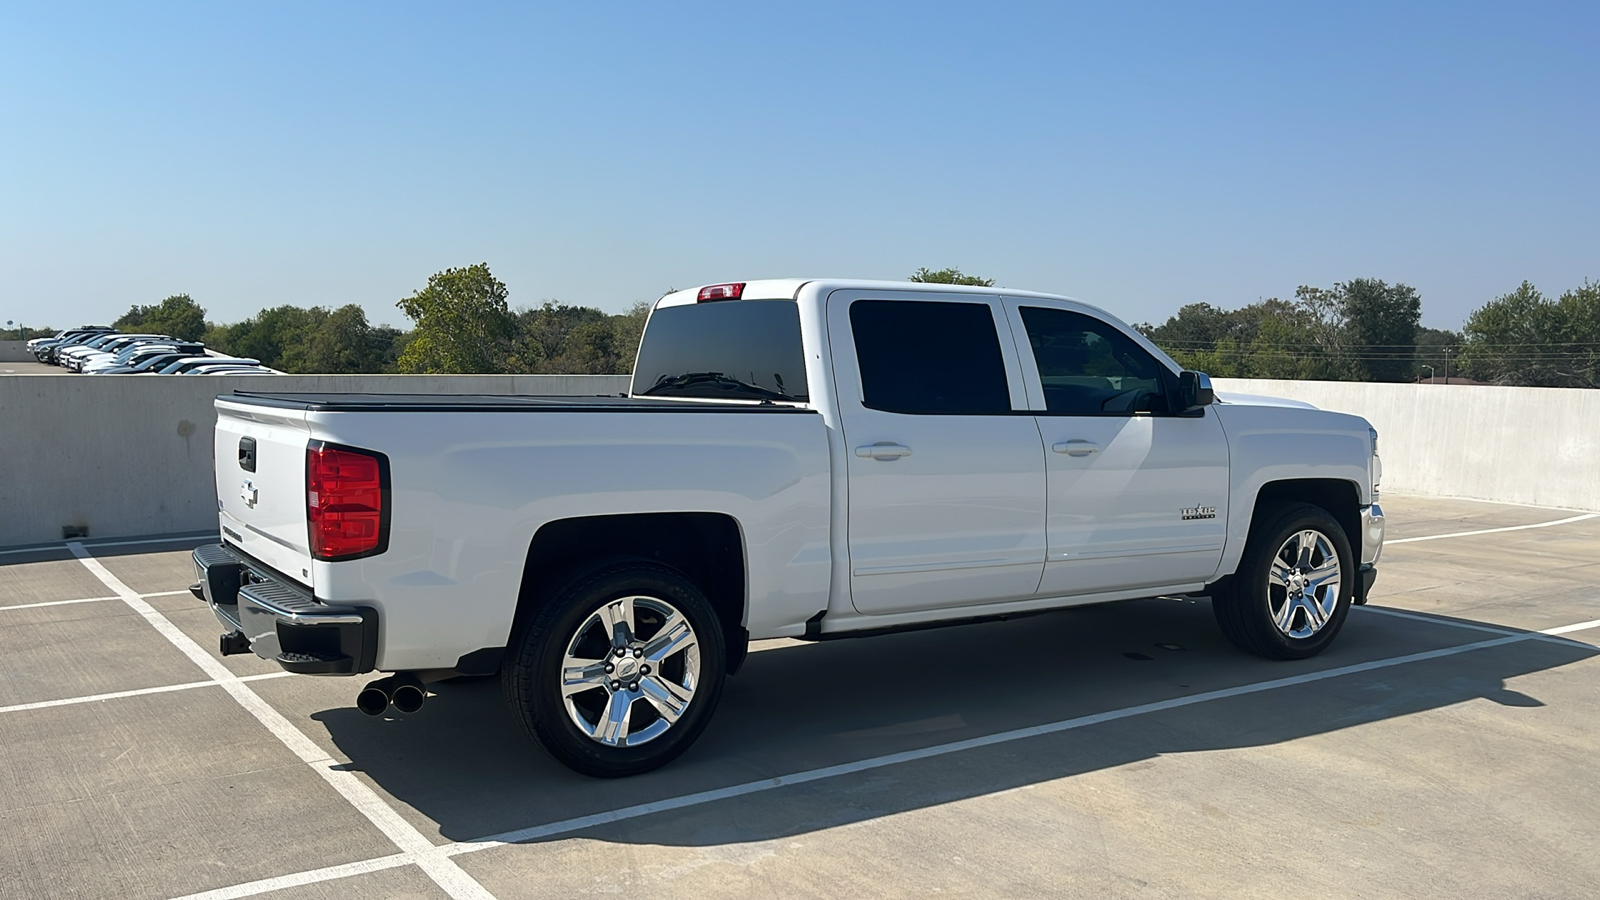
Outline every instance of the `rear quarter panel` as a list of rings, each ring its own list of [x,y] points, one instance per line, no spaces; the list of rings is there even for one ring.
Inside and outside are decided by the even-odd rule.
[[[312,434],[321,439],[385,452],[390,458],[392,489],[391,535],[387,553],[361,560],[312,564],[317,595],[333,601],[369,604],[380,610],[380,668],[388,670],[448,667],[473,649],[506,646],[530,542],[543,524],[570,517],[659,512],[723,512],[739,522],[746,553],[747,629],[756,637],[800,633],[805,620],[826,604],[828,587],[829,463],[823,420],[819,415],[753,412],[311,412],[306,415]]]

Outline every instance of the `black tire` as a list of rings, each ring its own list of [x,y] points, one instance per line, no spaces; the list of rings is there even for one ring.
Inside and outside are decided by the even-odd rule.
[[[581,774],[609,778],[640,774],[663,766],[687,750],[708,724],[719,701],[725,674],[725,646],[718,617],[705,595],[693,582],[672,568],[644,560],[626,560],[592,569],[557,589],[543,604],[514,647],[502,674],[502,686],[512,709],[537,743],[556,760]],[[598,650],[597,662],[636,665],[609,658],[602,622],[594,620],[607,605],[626,597],[646,598],[681,613],[698,650],[697,675],[687,676],[688,654],[680,650],[660,667],[677,666],[678,677],[693,680],[692,694],[674,722],[667,719],[647,695],[628,700],[629,694],[600,685],[574,697],[574,711],[570,713],[562,691],[563,663],[569,645],[578,647],[581,659]],[[667,722],[662,732],[635,745],[602,743],[573,718],[594,716],[594,729],[614,702],[628,706],[628,716],[654,717],[641,733],[658,722]],[[677,620],[647,605],[639,614],[638,638],[643,644]],[[656,672],[655,686],[674,680],[663,672]],[[657,619],[659,632],[649,632],[650,617]],[[603,701],[604,709],[594,714],[594,705]]]
[[[1271,659],[1305,659],[1320,653],[1334,640],[1348,615],[1358,574],[1347,534],[1330,513],[1320,507],[1305,503],[1289,503],[1269,512],[1265,521],[1253,530],[1239,566],[1225,588],[1212,593],[1212,611],[1223,633],[1236,647],[1248,653]],[[1313,530],[1326,538],[1337,557],[1340,572],[1337,599],[1324,624],[1305,637],[1296,638],[1275,624],[1274,609],[1282,611],[1287,600],[1269,587],[1269,578],[1279,552],[1296,534]],[[1290,621],[1302,623],[1301,630],[1306,630],[1308,611],[1290,614]]]

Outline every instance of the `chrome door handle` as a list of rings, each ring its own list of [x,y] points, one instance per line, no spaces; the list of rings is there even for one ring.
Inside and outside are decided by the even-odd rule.
[[[911,448],[892,442],[876,442],[870,445],[857,446],[855,453],[858,457],[879,460],[892,460],[911,455]]]
[[[1054,452],[1061,453],[1076,457],[1084,457],[1097,452],[1101,449],[1098,445],[1090,441],[1079,439],[1074,439],[1056,443],[1051,447]]]

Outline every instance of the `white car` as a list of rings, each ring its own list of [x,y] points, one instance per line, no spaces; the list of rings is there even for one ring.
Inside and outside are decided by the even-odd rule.
[[[228,364],[250,366],[259,365],[259,360],[246,358],[199,356],[182,357],[159,370],[159,374],[181,374],[197,367]]]
[[[126,346],[114,354],[95,354],[81,364],[82,374],[103,374],[111,372],[117,372],[161,354],[181,352],[187,355],[203,352],[203,345],[168,341],[153,341],[140,340]]]
[[[77,357],[98,352],[102,346],[127,336],[119,333],[104,333],[104,334],[80,336],[77,340],[63,343],[55,348],[52,361],[64,368],[71,369]]]
[[[204,366],[181,373],[188,375],[226,375],[249,374],[279,374],[277,371],[264,366],[256,365],[252,366],[227,364],[218,366]]]
[[[88,343],[81,347],[68,349],[60,354],[62,365],[72,371],[81,372],[86,364],[94,360],[114,358],[122,349],[143,341],[162,341],[171,342],[176,340],[167,335],[145,334],[124,334],[110,336]]]
[[[1363,418],[1298,405],[1214,398],[1206,376],[1184,370],[1141,335],[1104,311],[1063,297],[993,288],[834,280],[785,280],[710,285],[661,297],[646,322],[629,397],[236,393],[218,398],[214,448],[221,542],[194,551],[199,586],[223,629],[223,653],[253,652],[295,673],[396,673],[367,686],[356,702],[367,713],[420,708],[429,679],[498,673],[513,711],[539,745],[574,770],[604,777],[649,771],[685,751],[708,723],[724,685],[756,638],[826,640],[1152,596],[1209,595],[1221,631],[1245,652],[1297,660],[1324,651],[1373,583],[1383,538],[1376,434]],[[1023,673],[1052,661],[1013,661]]]

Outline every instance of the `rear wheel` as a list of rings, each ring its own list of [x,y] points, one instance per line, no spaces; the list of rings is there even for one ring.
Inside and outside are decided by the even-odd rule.
[[[646,772],[666,764],[686,750],[706,727],[719,699],[725,667],[724,643],[716,614],[699,588],[675,570],[646,561],[629,561],[592,571],[557,591],[528,628],[511,664],[503,670],[503,683],[509,700],[531,735],[551,756],[576,771],[598,777],[618,777]]]
[[[1211,601],[1217,622],[1230,641],[1245,652],[1273,659],[1300,659],[1316,655],[1333,641],[1347,616],[1357,575],[1347,535],[1330,513],[1312,504],[1292,503],[1279,508],[1261,528],[1255,530],[1230,585],[1214,594]]]

